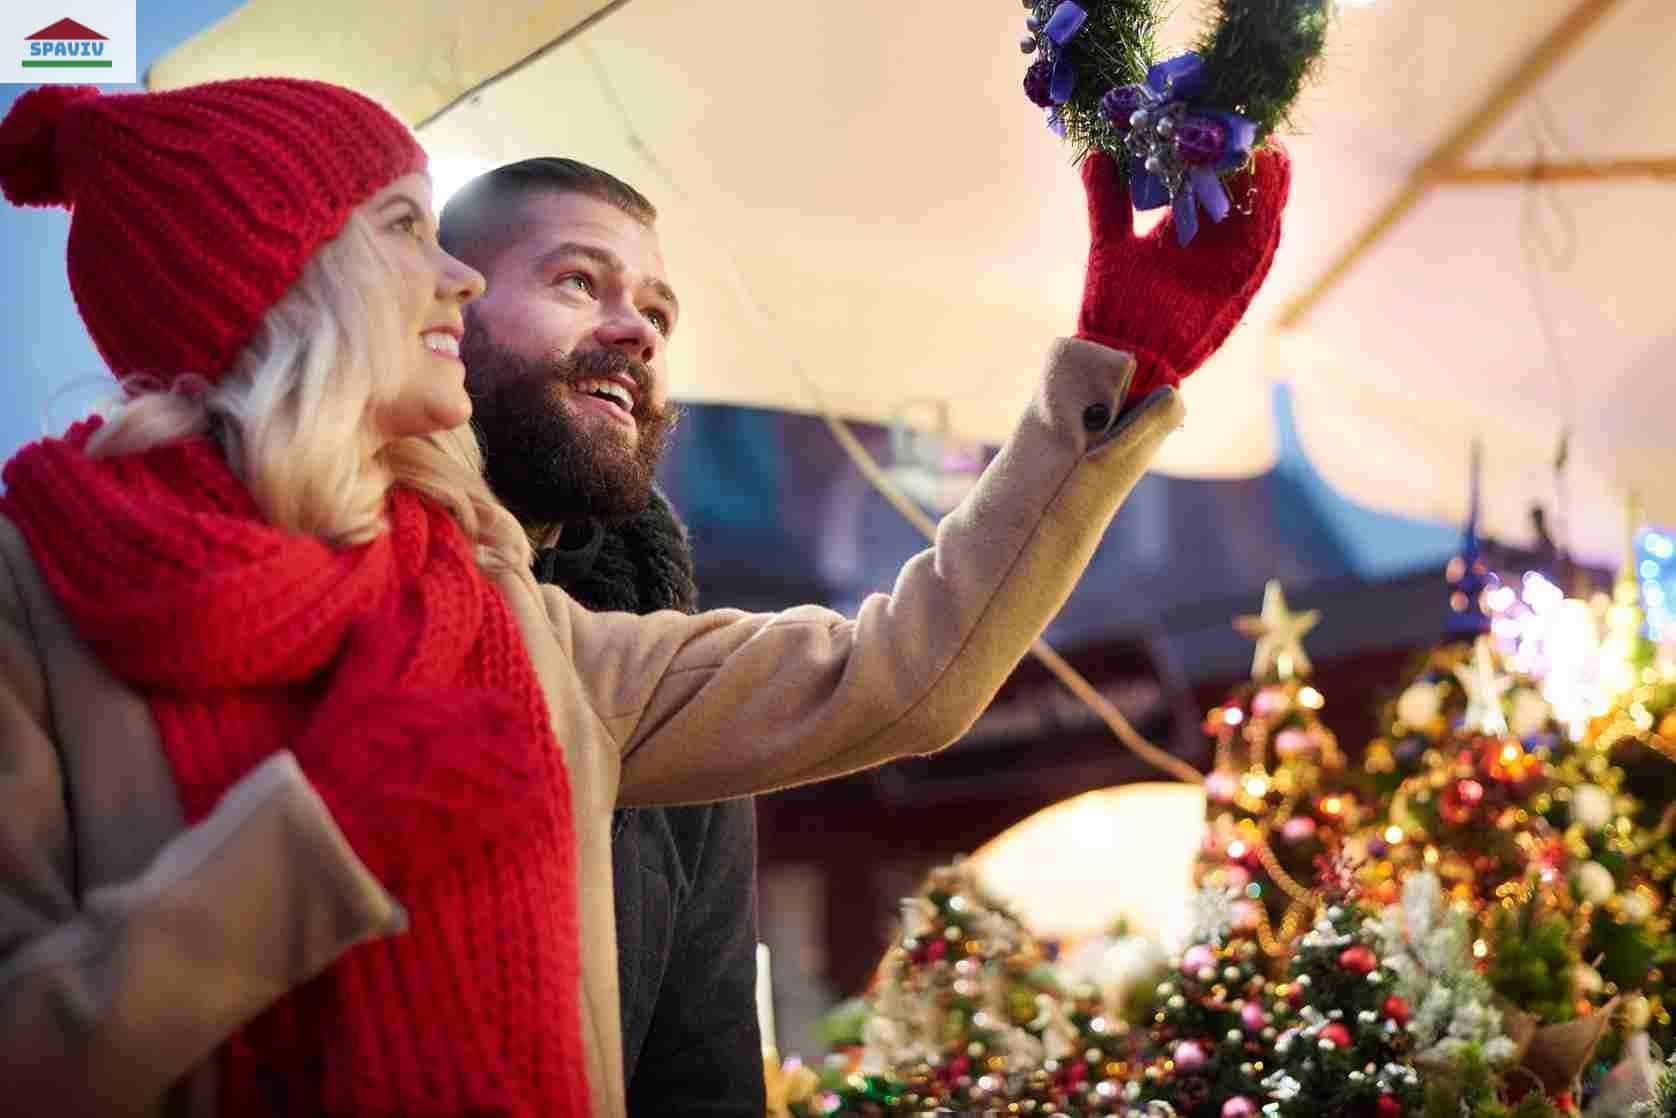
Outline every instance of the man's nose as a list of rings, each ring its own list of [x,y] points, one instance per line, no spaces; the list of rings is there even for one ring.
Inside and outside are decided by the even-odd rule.
[[[657,355],[662,341],[662,336],[639,310],[631,305],[626,305],[615,310],[601,326],[599,336],[602,344],[621,351],[643,363],[650,364]]]

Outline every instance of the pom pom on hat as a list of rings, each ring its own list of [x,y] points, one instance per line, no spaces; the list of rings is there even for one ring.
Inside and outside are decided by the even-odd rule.
[[[214,382],[225,375],[271,308],[297,280],[311,256],[340,232],[353,210],[393,180],[426,169],[425,153],[406,126],[378,103],[341,86],[295,79],[253,77],[158,92],[100,95],[91,87],[46,86],[23,94],[0,125],[0,187],[19,205],[67,205],[71,210],[66,262],[71,291],[94,344],[119,379],[142,377],[169,385],[190,374]]]
[[[21,206],[69,206],[71,202],[61,183],[57,145],[61,123],[72,105],[100,96],[100,91],[94,86],[49,85],[25,91],[0,123],[0,189],[11,203]]]

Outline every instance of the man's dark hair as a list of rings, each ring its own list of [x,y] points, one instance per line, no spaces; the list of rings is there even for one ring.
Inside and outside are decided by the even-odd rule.
[[[454,194],[445,205],[439,218],[438,237],[444,250],[465,261],[484,263],[499,246],[492,243],[497,234],[506,228],[512,209],[525,198],[545,192],[581,194],[611,205],[650,227],[658,217],[655,206],[638,190],[609,173],[579,161],[561,157],[538,157],[507,164],[476,177]]]

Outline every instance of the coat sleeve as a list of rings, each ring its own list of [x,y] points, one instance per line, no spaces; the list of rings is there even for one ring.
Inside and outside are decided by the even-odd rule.
[[[1127,355],[1084,340],[1057,341],[1038,391],[1011,438],[962,504],[942,520],[932,546],[906,563],[891,592],[869,596],[853,620],[819,607],[800,607],[768,616],[718,610],[693,616],[588,614],[555,588],[544,587],[548,615],[600,719],[621,747],[620,803],[668,803],[718,799],[838,776],[906,754],[932,752],[954,741],[972,724],[1069,595],[1119,507],[1183,412],[1176,392],[1163,389],[1115,421],[1133,363]]]
[[[703,809],[675,809],[706,821],[689,893],[679,901],[671,953],[648,1030],[628,1085],[629,1114],[678,1114],[695,1118],[761,1118],[766,1107],[755,997],[756,957],[755,883],[756,837],[754,800],[722,802]],[[689,845],[694,838],[682,830],[677,841]]]
[[[206,819],[169,837],[142,871],[128,879],[83,889],[77,857],[74,774],[65,764],[65,741],[55,739],[54,705],[88,697],[47,677],[20,580],[39,588],[38,574],[16,561],[16,548],[0,546],[0,1038],[0,1109],[21,1114],[156,1115],[172,1085],[199,1067],[220,1043],[287,990],[317,973],[356,941],[398,930],[403,912],[360,864],[289,753],[278,753],[235,785]],[[123,749],[158,748],[155,740],[91,742],[118,766]],[[13,526],[0,520],[1,544],[20,540]]]

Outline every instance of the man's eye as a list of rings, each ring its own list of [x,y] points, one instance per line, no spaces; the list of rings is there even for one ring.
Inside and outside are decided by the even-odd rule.
[[[645,316],[653,324],[655,329],[661,334],[667,335],[670,330],[670,323],[667,315],[660,310],[652,309],[645,312]]]
[[[392,227],[400,231],[417,236],[419,229],[419,225],[417,217],[411,214],[406,214],[399,218],[393,223]]]
[[[588,277],[577,273],[570,273],[559,278],[555,285],[562,287],[569,285],[574,289],[585,294],[592,294],[593,286]]]

